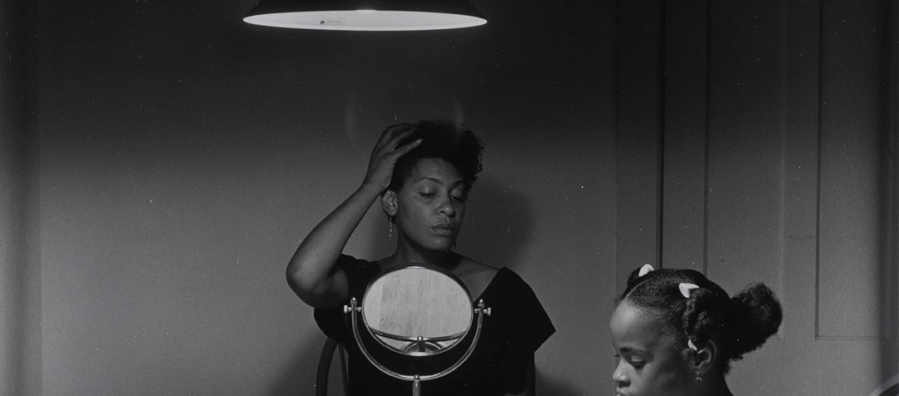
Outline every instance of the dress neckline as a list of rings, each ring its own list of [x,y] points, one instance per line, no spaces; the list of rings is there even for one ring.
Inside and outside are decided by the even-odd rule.
[[[493,286],[498,283],[496,279],[500,278],[500,274],[510,270],[506,267],[501,267],[493,276],[488,284],[481,293],[480,295],[473,299],[473,303],[479,300],[485,298],[483,297],[489,293],[492,289],[497,286]]]

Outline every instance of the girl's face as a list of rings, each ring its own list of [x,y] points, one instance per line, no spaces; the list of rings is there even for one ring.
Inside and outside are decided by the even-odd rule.
[[[689,395],[688,388],[695,379],[691,374],[686,352],[677,346],[675,337],[664,331],[663,323],[652,310],[636,307],[625,300],[620,303],[613,314],[610,324],[612,338],[618,361],[613,377],[617,387],[617,396],[674,396]]]
[[[467,196],[464,181],[455,166],[444,160],[435,158],[426,158],[418,161],[412,173],[397,193],[397,211],[395,220],[403,241],[415,248],[422,248],[426,250],[447,252],[453,248],[463,220]]]

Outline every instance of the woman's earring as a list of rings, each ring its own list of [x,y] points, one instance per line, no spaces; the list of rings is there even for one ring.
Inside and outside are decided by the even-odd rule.
[[[694,379],[698,382],[702,382],[703,381],[701,375],[699,371],[697,370],[696,374],[696,378]]]
[[[389,215],[388,220],[389,227],[388,232],[388,241],[391,242],[392,242],[393,227],[393,217]]]

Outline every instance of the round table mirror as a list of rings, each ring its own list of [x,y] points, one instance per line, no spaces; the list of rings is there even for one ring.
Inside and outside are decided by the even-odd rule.
[[[370,284],[362,300],[361,311],[365,326],[377,341],[395,352],[412,356],[434,355],[448,350],[459,343],[472,326],[474,315],[473,305],[469,293],[461,282],[453,274],[441,269],[414,264],[382,274]]]

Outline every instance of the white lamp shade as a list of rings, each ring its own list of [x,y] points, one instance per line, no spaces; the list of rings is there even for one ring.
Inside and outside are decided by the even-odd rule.
[[[471,27],[486,24],[486,19],[466,0],[281,0],[262,0],[244,18],[245,22],[258,25],[284,28],[330,30],[375,31],[404,31],[449,29]]]

